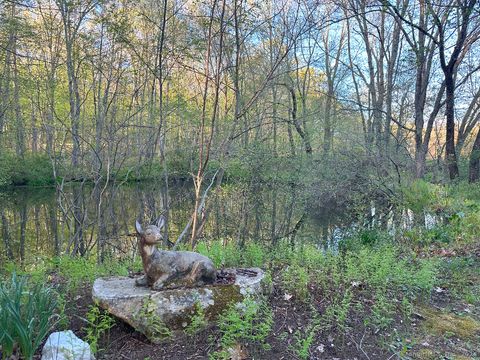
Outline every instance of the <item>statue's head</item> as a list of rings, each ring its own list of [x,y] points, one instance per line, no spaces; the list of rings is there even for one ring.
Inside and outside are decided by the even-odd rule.
[[[136,220],[135,226],[138,236],[148,245],[154,245],[160,242],[163,238],[162,231],[161,231],[165,224],[165,218],[162,216],[160,216],[155,225],[148,225],[144,230],[140,223]]]

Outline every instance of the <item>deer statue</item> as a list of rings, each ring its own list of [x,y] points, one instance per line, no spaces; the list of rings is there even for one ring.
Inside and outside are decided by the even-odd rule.
[[[202,286],[208,284],[212,284],[216,278],[216,270],[212,262],[209,258],[198,253],[187,251],[168,251],[157,249],[155,245],[163,240],[161,229],[165,226],[165,218],[161,216],[155,225],[150,225],[143,229],[140,223],[137,220],[135,225],[139,243],[139,248],[145,274],[144,276],[136,280],[136,286],[150,286],[153,290],[172,289],[184,286],[191,287]]]

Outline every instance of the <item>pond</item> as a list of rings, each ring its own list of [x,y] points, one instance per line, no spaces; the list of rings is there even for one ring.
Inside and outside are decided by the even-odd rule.
[[[173,243],[187,224],[192,213],[194,197],[192,184],[188,182],[179,182],[170,185],[168,189],[154,182],[142,183],[105,185],[72,184],[57,188],[17,188],[0,192],[0,262],[14,261],[22,265],[28,265],[44,259],[64,254],[93,254],[100,256],[130,257],[135,256],[137,243],[134,228],[135,219],[140,219],[145,224],[154,222],[168,203],[168,238]],[[324,207],[321,201],[307,200],[300,190],[290,186],[254,186],[225,184],[222,188],[210,193],[208,200],[211,205],[208,221],[203,233],[203,240],[220,239],[242,243],[251,240],[269,245],[283,239],[296,242],[309,241],[324,247],[335,247],[339,241],[361,227],[370,226],[383,222],[385,228],[392,229],[394,216],[385,217],[389,212],[372,211],[373,205],[368,206],[366,214],[359,217],[358,212],[327,202]],[[402,226],[408,226],[409,212],[403,212]]]

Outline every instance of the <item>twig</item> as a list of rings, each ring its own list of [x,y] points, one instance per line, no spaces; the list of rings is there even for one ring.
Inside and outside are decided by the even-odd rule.
[[[363,339],[365,335],[366,329],[365,327],[365,329],[362,338],[360,341],[360,343],[357,343],[353,337],[353,336],[350,335],[351,340],[354,342],[357,347],[357,349],[361,350],[362,352],[368,360],[370,360],[370,358],[367,353],[363,350],[362,345]]]

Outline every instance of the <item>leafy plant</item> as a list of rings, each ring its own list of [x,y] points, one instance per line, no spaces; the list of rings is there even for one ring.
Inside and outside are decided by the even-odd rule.
[[[156,312],[156,306],[154,302],[151,298],[147,298],[149,299],[145,300],[140,310],[134,317],[143,324],[141,326],[145,334],[148,338],[154,341],[159,341],[167,339],[172,337],[172,333]]]
[[[313,316],[312,322],[306,327],[304,331],[297,330],[294,335],[294,344],[290,345],[290,349],[296,354],[299,359],[305,360],[309,358],[310,354],[310,349],[313,342],[317,333],[321,329],[320,324],[315,312]]]
[[[224,313],[219,316],[218,322],[219,332],[221,336],[220,340],[221,350],[215,353],[211,354],[210,358],[217,359],[225,359],[229,358],[229,350],[241,341],[257,343],[261,345],[265,348],[268,348],[268,344],[265,342],[272,329],[273,323],[273,312],[268,306],[265,301],[255,300],[247,296],[241,303],[234,304],[227,309]]]
[[[290,266],[289,266],[283,271],[282,276],[282,285],[285,290],[295,295],[298,300],[302,301],[306,301],[309,295],[308,288],[309,276],[305,268],[295,264]]]
[[[35,352],[55,323],[55,319],[54,314],[57,303],[57,298],[53,289],[42,284],[29,285],[26,277],[18,276],[14,272],[10,280],[0,283],[0,343],[5,358],[12,355],[15,345],[18,345],[20,352],[25,359],[32,359]]]
[[[207,321],[205,316],[205,312],[203,308],[199,302],[196,302],[194,306],[194,313],[190,320],[190,321],[189,325],[185,328],[185,332],[190,335],[192,335],[196,334],[196,333],[207,325]]]
[[[108,314],[104,312],[99,308],[98,304],[93,304],[90,308],[86,316],[88,323],[86,340],[90,345],[91,350],[94,354],[99,351],[98,342],[103,334],[111,328],[115,323],[115,319]]]

